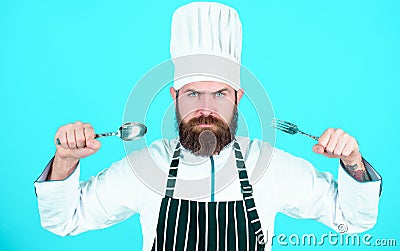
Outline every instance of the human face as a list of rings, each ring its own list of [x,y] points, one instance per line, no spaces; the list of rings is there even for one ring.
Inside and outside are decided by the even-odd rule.
[[[210,83],[204,88],[204,83],[199,83],[202,85],[191,85],[186,88],[182,88],[183,91],[175,101],[176,107],[176,115],[178,126],[181,145],[191,151],[194,155],[208,157],[219,152],[228,144],[233,141],[237,126],[237,101],[242,97],[242,91],[239,92],[240,96],[235,98],[234,90],[225,84],[221,85],[213,83],[214,89],[210,89]],[[171,92],[171,95],[176,96],[176,92]],[[182,109],[190,112],[181,112]]]

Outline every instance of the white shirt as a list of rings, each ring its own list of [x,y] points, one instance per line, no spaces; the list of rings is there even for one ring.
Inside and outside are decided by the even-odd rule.
[[[164,139],[153,142],[149,147],[132,153],[85,182],[79,182],[80,164],[68,178],[62,181],[45,181],[52,162],[51,161],[35,184],[42,227],[58,235],[75,235],[89,230],[105,228],[126,219],[136,213],[140,214],[143,238],[143,250],[151,250],[156,231],[160,203],[164,195],[168,172],[173,152],[177,143],[177,139],[169,140]],[[338,183],[330,173],[319,172],[306,160],[291,155],[281,150],[274,148],[268,143],[243,137],[237,137],[242,151],[253,190],[256,206],[264,233],[268,232],[268,238],[273,236],[275,215],[280,212],[293,217],[315,219],[337,231],[340,224],[347,224],[348,233],[361,232],[372,228],[376,222],[380,192],[381,178],[369,164],[365,162],[368,173],[373,181],[360,183],[346,173],[339,164]],[[182,149],[178,169],[178,177],[174,197],[202,201],[210,201],[210,188],[211,162],[210,158],[197,157]],[[218,154],[213,156],[215,168],[215,201],[241,200],[242,196],[233,154],[233,147],[231,143]],[[270,250],[271,241],[269,238],[266,250]]]

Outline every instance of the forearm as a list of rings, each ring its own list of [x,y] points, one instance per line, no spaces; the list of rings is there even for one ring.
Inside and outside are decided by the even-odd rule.
[[[346,172],[355,179],[360,182],[372,181],[367,171],[362,159],[361,155],[359,155],[356,160],[350,161],[342,160],[343,166]]]
[[[71,175],[76,168],[79,162],[79,159],[65,159],[61,158],[56,154],[51,165],[50,170],[46,179],[48,181],[53,180],[64,180]]]

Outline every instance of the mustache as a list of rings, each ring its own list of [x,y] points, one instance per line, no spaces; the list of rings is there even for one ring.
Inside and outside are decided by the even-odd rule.
[[[209,125],[215,125],[220,127],[224,127],[224,128],[228,127],[227,123],[223,120],[218,118],[211,115],[210,116],[206,116],[202,115],[202,116],[190,119],[187,123],[187,126],[192,127],[202,124]]]

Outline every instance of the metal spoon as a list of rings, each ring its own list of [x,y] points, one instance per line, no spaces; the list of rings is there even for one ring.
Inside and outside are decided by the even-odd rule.
[[[110,136],[116,136],[121,138],[122,140],[127,141],[132,141],[140,138],[144,136],[147,132],[147,127],[143,124],[135,122],[127,122],[121,126],[117,132],[109,132],[105,133],[95,134],[95,139],[98,138]],[[57,137],[56,141],[57,145],[61,144],[60,140]]]

